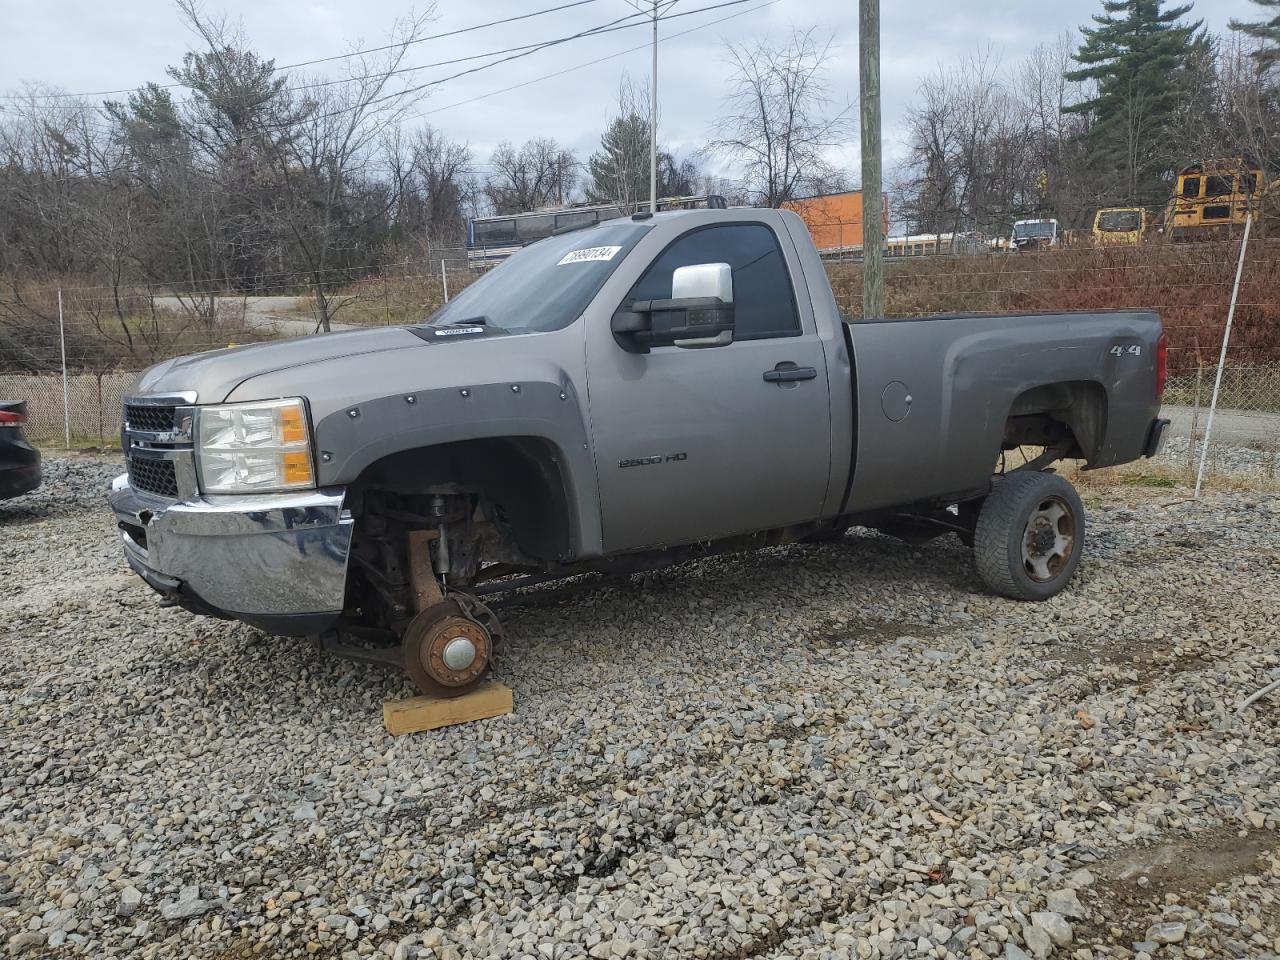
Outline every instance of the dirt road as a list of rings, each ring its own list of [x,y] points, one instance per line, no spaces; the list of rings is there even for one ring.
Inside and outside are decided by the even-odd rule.
[[[243,308],[246,324],[256,330],[270,330],[282,336],[301,336],[316,333],[316,322],[304,316],[309,310],[309,298],[293,296],[220,297],[220,308],[233,316]],[[183,311],[192,309],[190,299],[173,296],[155,297],[156,306],[165,309]],[[330,324],[332,330],[355,329],[354,325],[335,322]]]

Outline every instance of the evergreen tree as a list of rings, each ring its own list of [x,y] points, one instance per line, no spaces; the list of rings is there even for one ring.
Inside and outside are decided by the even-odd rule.
[[[647,119],[634,112],[614,118],[601,138],[601,148],[588,159],[589,183],[587,187],[587,199],[595,203],[615,202],[631,212],[646,207],[649,196],[649,165],[650,151]],[[657,194],[659,198],[691,195],[697,192],[697,184],[700,174],[696,163],[690,159],[677,162],[674,156],[660,146],[657,153]]]
[[[1264,71],[1280,64],[1280,0],[1251,0],[1256,4],[1276,14],[1271,19],[1253,22],[1244,22],[1233,19],[1230,23],[1231,28],[1246,35],[1263,41],[1263,45],[1253,55]]]
[[[637,113],[632,112],[613,118],[602,136],[600,149],[588,159],[589,184],[587,190],[588,199],[596,203],[617,202],[627,209],[635,209],[642,202],[647,200],[649,193],[649,132],[647,119]]]
[[[1081,68],[1065,75],[1069,81],[1095,81],[1096,95],[1066,108],[1065,112],[1086,114],[1091,121],[1084,135],[1097,185],[1111,201],[1155,203],[1167,196],[1168,178],[1186,151],[1174,133],[1178,108],[1192,90],[1195,74],[1191,67],[1199,49],[1208,43],[1200,21],[1185,24],[1182,19],[1192,8],[1191,2],[1166,9],[1163,0],[1103,0],[1103,14],[1092,17],[1096,26],[1082,28],[1084,42],[1073,57]]]

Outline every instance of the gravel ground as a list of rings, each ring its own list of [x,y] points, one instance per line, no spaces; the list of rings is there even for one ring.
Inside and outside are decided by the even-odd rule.
[[[1237,702],[1280,675],[1280,500],[1260,494],[1214,493],[1192,506],[1185,490],[1089,490],[1090,546],[1073,589],[1045,604],[1023,604],[983,594],[965,549],[951,536],[917,549],[877,535],[701,562],[639,578],[533,591],[501,603],[510,634],[498,671],[517,690],[515,716],[394,740],[381,729],[381,702],[411,692],[398,675],[317,655],[305,644],[164,608],[124,567],[101,496],[115,464],[48,460],[49,483],[37,495],[0,505],[3,719],[0,723],[0,946],[12,957],[535,957],[853,958],[884,957],[1275,957],[1280,942],[1280,693],[1237,715]]]
[[[1212,444],[1206,464],[1206,476],[1223,475],[1250,478],[1273,484],[1280,480],[1280,434],[1276,434],[1269,445],[1231,447],[1216,443]],[[1151,463],[1186,472],[1193,477],[1198,468],[1202,441],[1197,439],[1193,448],[1188,437],[1174,437],[1167,439],[1159,454]]]

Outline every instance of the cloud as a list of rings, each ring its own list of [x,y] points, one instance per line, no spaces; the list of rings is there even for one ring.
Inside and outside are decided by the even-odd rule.
[[[499,141],[551,135],[585,157],[595,145],[611,109],[622,72],[644,79],[650,70],[648,48],[611,56],[646,43],[649,28],[641,26],[558,46],[440,86],[420,105],[426,120],[456,139],[470,142],[482,161]],[[173,9],[148,0],[5,0],[6,54],[0,61],[0,89],[13,89],[23,80],[41,80],[71,91],[131,88],[150,80],[165,81],[164,67],[178,62],[194,40]],[[903,118],[921,80],[940,63],[955,62],[984,43],[1009,66],[1036,45],[1083,24],[1102,6],[1095,0],[1004,0],[922,0],[882,4],[882,76],[885,147],[890,160],[900,155]],[[838,101],[857,99],[857,0],[780,0],[772,5],[662,43],[659,76],[663,140],[689,153],[705,143],[721,108],[730,70],[723,54],[723,41],[785,35],[793,26],[830,30],[837,42],[828,80]],[[262,0],[238,9],[226,2],[227,13],[242,20],[246,35],[262,54],[287,63],[345,52],[355,41],[382,43],[393,22],[407,13],[400,0],[311,0]],[[558,13],[417,45],[409,62],[424,63],[549,39],[626,16],[633,11],[626,0],[596,0]],[[482,5],[439,0],[434,33],[556,5],[555,0],[490,0]],[[1194,12],[1220,31],[1231,16],[1253,16],[1258,10],[1245,0],[1201,0]],[[664,36],[758,5],[752,4],[674,19],[662,25]],[[607,55],[607,61],[491,97],[492,92]],[[690,11],[718,0],[679,0],[672,13]],[[856,141],[840,154],[855,164],[858,154]],[[415,75],[426,79],[444,75],[438,67]],[[218,12],[218,0],[206,0],[206,11]],[[450,105],[483,96],[463,107]]]

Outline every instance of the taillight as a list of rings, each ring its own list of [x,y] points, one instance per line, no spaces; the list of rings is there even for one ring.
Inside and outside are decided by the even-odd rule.
[[[1162,332],[1157,342],[1156,357],[1156,372],[1155,395],[1157,399],[1161,399],[1165,389],[1167,377],[1167,358],[1168,350],[1167,335]]]
[[[17,427],[26,422],[27,418],[24,414],[14,411],[0,410],[0,428],[9,427]]]

